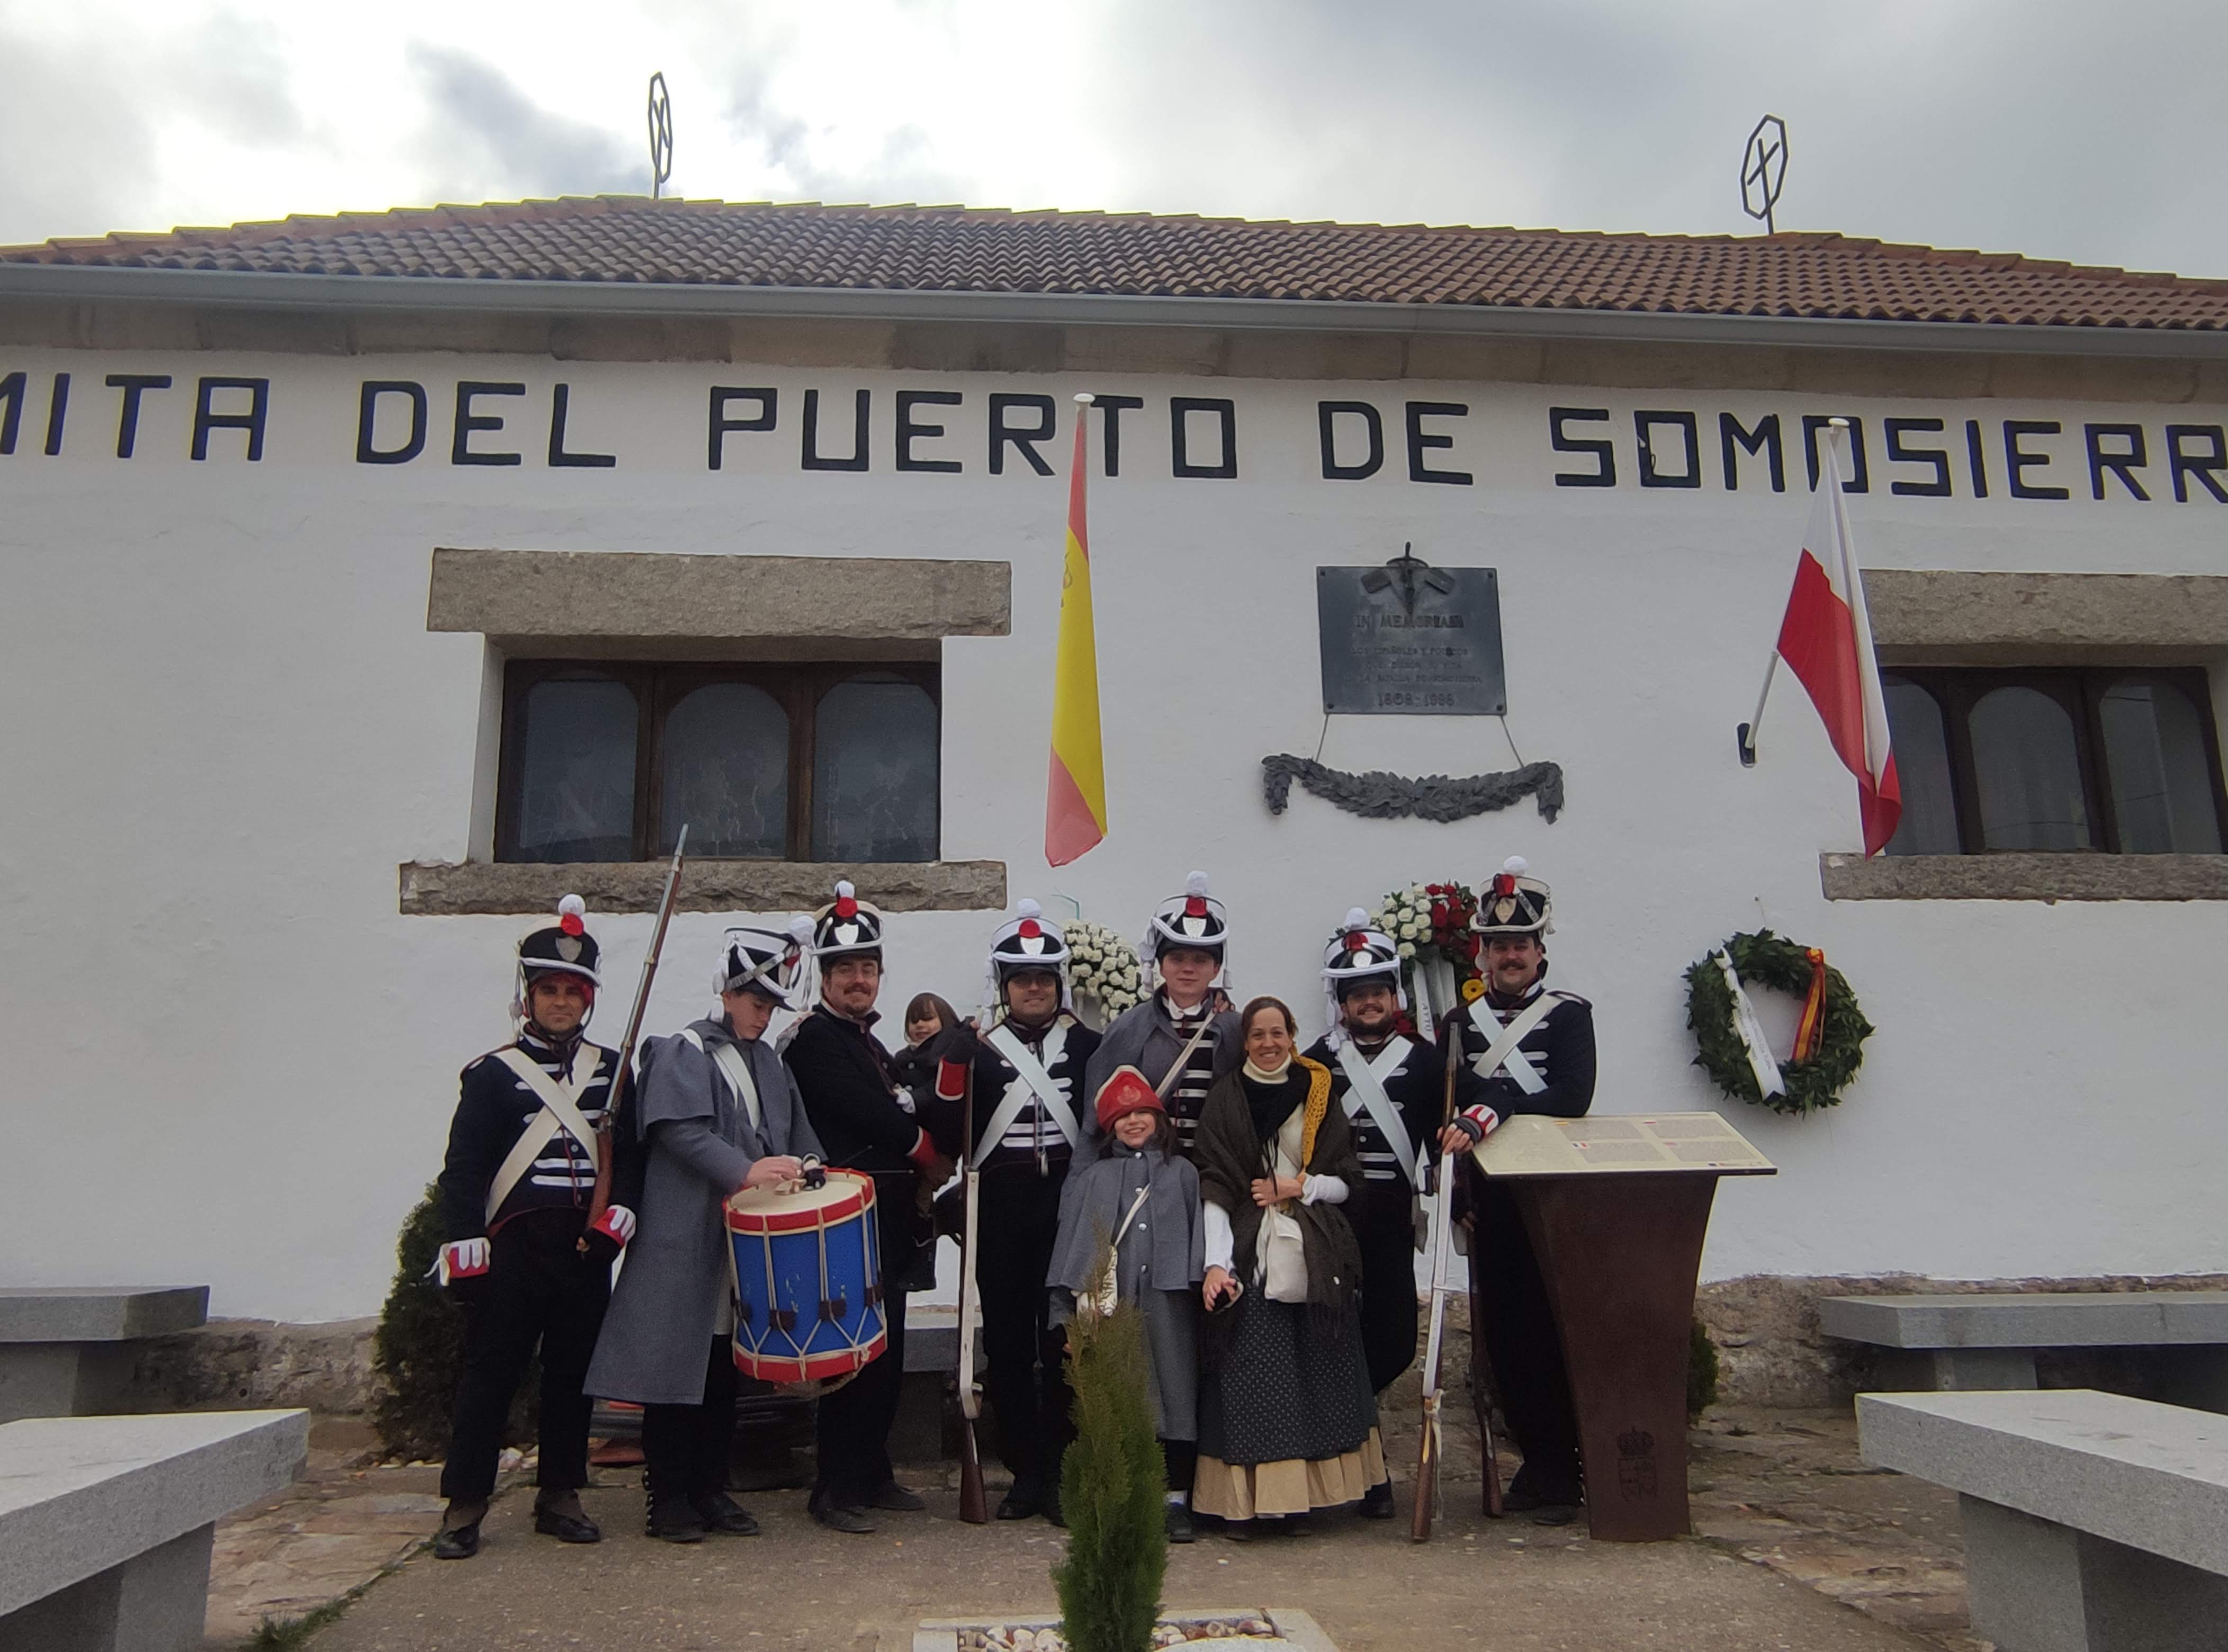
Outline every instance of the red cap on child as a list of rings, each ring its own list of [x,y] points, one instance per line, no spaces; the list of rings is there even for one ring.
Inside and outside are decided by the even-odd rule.
[[[1096,1114],[1100,1130],[1108,1132],[1120,1117],[1136,1111],[1149,1110],[1166,1113],[1161,1096],[1136,1067],[1126,1065],[1117,1068],[1100,1089],[1096,1100]]]

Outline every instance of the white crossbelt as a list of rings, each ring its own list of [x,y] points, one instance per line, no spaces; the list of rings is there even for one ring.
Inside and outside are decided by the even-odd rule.
[[[1409,1137],[1399,1114],[1385,1089],[1385,1083],[1402,1068],[1409,1054],[1408,1041],[1396,1034],[1373,1060],[1365,1061],[1351,1038],[1342,1040],[1336,1056],[1349,1081],[1349,1094],[1358,1098],[1386,1140],[1412,1188],[1419,1184],[1416,1148]]]
[[[1529,1057],[1518,1047],[1521,1041],[1544,1018],[1559,1000],[1544,991],[1504,1025],[1488,1049],[1473,1061],[1474,1069],[1481,1078],[1489,1079],[1505,1067],[1510,1078],[1527,1095],[1536,1095],[1547,1087]]]
[[[739,1050],[733,1044],[722,1044],[716,1051],[707,1051],[744,1105],[753,1131],[763,1137],[764,1130],[762,1103],[755,1082]],[[704,1041],[693,1028],[684,1028],[679,1035],[701,1052],[706,1051]]]
[[[1009,1084],[983,1130],[970,1161],[979,1169],[1019,1117],[1033,1095],[1073,1151],[1081,1149],[1081,1130],[1074,1113],[1047,1069],[1064,1054],[1066,1025],[1063,1021],[1053,1027],[1045,1039],[1046,1060],[1040,1062],[1005,1023],[991,1030],[985,1041],[1017,1070],[1019,1083]]]
[[[584,1040],[574,1050],[566,1085],[562,1087],[515,1045],[496,1052],[496,1056],[541,1101],[542,1108],[516,1142],[498,1169],[490,1186],[484,1219],[491,1222],[502,1205],[560,1129],[573,1137],[583,1151],[592,1170],[599,1167],[599,1157],[596,1133],[578,1109],[577,1099],[593,1079],[600,1063],[600,1052]]]

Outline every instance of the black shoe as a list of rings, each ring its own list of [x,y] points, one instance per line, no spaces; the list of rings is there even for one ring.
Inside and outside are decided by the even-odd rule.
[[[1397,1511],[1389,1480],[1369,1488],[1360,1503],[1359,1512],[1362,1518],[1379,1520],[1392,1518]]]
[[[1535,1483],[1527,1483],[1521,1476],[1510,1483],[1503,1495],[1503,1509],[1508,1514],[1534,1514],[1552,1509],[1574,1508],[1581,1500],[1576,1489],[1569,1488],[1543,1488]]]
[[[996,1518],[1000,1521],[1020,1521],[1033,1517],[1042,1510],[1043,1499],[1040,1487],[1034,1482],[1016,1480],[996,1511]]]
[[[481,1534],[479,1521],[475,1521],[468,1525],[442,1527],[433,1540],[432,1552],[436,1559],[445,1560],[464,1559],[476,1556],[480,1550]]]
[[[1067,1526],[1058,1490],[1054,1488],[1047,1491],[1042,1501],[1041,1510],[1047,1521],[1056,1528],[1065,1529]]]
[[[913,1513],[925,1511],[927,1507],[926,1501],[919,1495],[891,1480],[885,1482],[873,1492],[867,1505],[875,1509],[895,1512]]]
[[[1530,1511],[1533,1523],[1545,1527],[1565,1527],[1575,1522],[1579,1512],[1579,1505],[1575,1502],[1544,1502]]]
[[[858,1508],[826,1504],[811,1510],[811,1515],[816,1523],[833,1530],[849,1534],[872,1534],[876,1529],[874,1523],[867,1518],[863,1510]]]
[[[566,1543],[587,1545],[601,1541],[602,1534],[599,1526],[585,1514],[575,1491],[568,1489],[537,1495],[534,1527],[537,1534],[551,1535]]]
[[[695,1508],[685,1499],[653,1496],[649,1505],[646,1523],[646,1534],[652,1539],[679,1544],[701,1543],[706,1534],[703,1521]]]
[[[759,1534],[760,1528],[755,1519],[723,1491],[690,1497],[689,1505],[709,1533],[726,1535],[747,1536]]]
[[[1172,1544],[1190,1544],[1195,1540],[1195,1532],[1190,1511],[1186,1505],[1179,1503],[1167,1504],[1165,1525],[1167,1540]]]
[[[1251,1542],[1257,1537],[1257,1522],[1250,1519],[1232,1519],[1225,1517],[1221,1522],[1222,1535],[1230,1540],[1239,1542]]]

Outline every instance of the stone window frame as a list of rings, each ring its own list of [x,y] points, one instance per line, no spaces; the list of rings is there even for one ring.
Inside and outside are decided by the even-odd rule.
[[[940,665],[944,637],[1010,635],[1011,566],[1006,561],[439,547],[432,554],[427,615],[428,631],[478,633],[485,649],[469,856],[461,861],[408,861],[398,867],[399,910],[405,915],[541,914],[573,892],[605,913],[654,911],[666,875],[663,858],[615,862],[497,862],[493,859],[506,667],[512,657],[648,664],[797,662],[904,668]],[[836,880],[848,878],[885,911],[1000,911],[1007,903],[1007,867],[999,860],[841,863],[706,858],[688,863],[677,905],[684,912],[770,912],[823,905]]]
[[[1867,569],[1863,575],[1879,662],[1883,668],[1938,666],[2057,669],[2072,666],[2203,667],[2208,674],[2213,727],[2228,726],[2228,576],[1891,569]],[[1819,855],[1821,893],[1829,900],[1995,900],[2044,902],[2111,900],[2178,901],[2228,900],[2228,855],[2121,855],[2089,851],[1866,857],[1832,851]]]

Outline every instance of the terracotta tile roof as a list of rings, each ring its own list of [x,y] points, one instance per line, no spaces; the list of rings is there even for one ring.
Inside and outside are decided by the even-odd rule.
[[[611,196],[343,215],[0,248],[0,262],[253,272],[868,290],[1165,296],[2033,325],[2221,330],[2228,328],[2228,283],[1821,234],[1692,237],[1446,227],[1300,223],[1094,213],[667,201]]]

